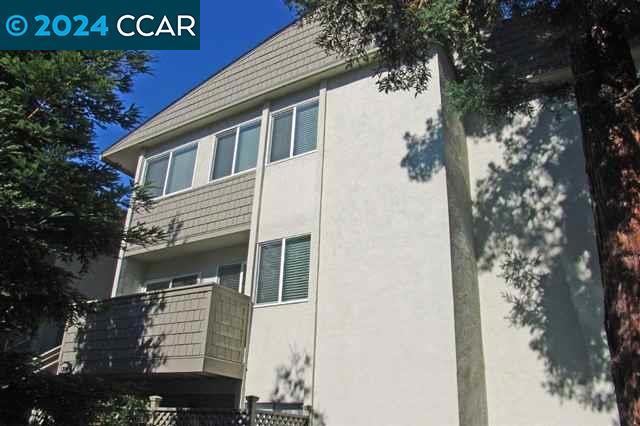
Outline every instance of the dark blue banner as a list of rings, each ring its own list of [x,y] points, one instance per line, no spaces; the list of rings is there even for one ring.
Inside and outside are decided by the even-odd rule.
[[[161,50],[196,50],[200,48],[200,0],[22,0],[1,0],[0,5],[0,50],[103,50],[126,49]]]

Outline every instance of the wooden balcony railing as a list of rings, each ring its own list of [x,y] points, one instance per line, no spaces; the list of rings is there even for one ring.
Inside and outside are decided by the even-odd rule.
[[[126,255],[131,256],[180,245],[250,230],[251,217],[255,179],[255,172],[248,172],[218,182],[214,182],[191,190],[166,197],[158,200],[151,210],[134,214],[132,218],[132,223],[143,223],[149,226],[157,226],[166,232],[166,239],[158,243],[143,247],[134,245],[128,245]]]
[[[119,297],[101,302],[97,311],[90,314],[77,325],[68,326],[65,331],[62,344],[59,371],[105,374],[124,373],[188,373],[217,375],[234,378],[242,378],[247,325],[251,303],[249,298],[234,291],[214,285],[202,285]]]

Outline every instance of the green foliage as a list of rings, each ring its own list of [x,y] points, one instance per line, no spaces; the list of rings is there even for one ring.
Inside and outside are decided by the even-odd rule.
[[[497,18],[499,1],[475,2],[443,0],[419,1],[372,0],[364,1],[333,0],[289,0],[288,4],[296,8],[300,15],[304,15],[306,20],[319,23],[322,29],[318,41],[320,45],[343,56],[352,64],[370,60],[372,48],[376,47],[375,54],[379,60],[378,71],[378,84],[381,91],[414,90],[418,93],[425,91],[430,83],[431,75],[428,63],[438,51],[452,58],[458,58],[458,73],[464,72],[470,75],[476,75],[488,66],[483,60],[487,53],[487,36],[480,30],[493,23]]]
[[[547,43],[545,52],[555,51],[557,42],[580,30],[580,20],[587,3],[593,3],[593,14],[613,16],[630,29],[639,9],[637,1],[623,1],[595,2],[570,0],[360,0],[286,0],[306,21],[320,24],[322,30],[317,42],[328,50],[345,58],[351,65],[371,61],[373,55],[377,57],[379,89],[385,92],[400,90],[413,90],[417,93],[425,92],[431,81],[428,63],[437,51],[448,58],[453,67],[453,78],[445,89],[451,100],[451,106],[461,114],[471,113],[481,114],[492,123],[511,118],[518,112],[530,113],[530,99],[543,97],[564,98],[573,94],[567,82],[550,82],[533,78],[539,70],[530,68],[535,61],[517,62],[504,52],[504,46],[509,44],[511,38],[530,37],[541,41],[549,31],[557,35]],[[536,23],[518,29],[513,33],[500,35],[508,39],[498,43],[494,36],[507,20],[516,20],[523,17]]]
[[[137,426],[146,424],[149,414],[146,400],[132,395],[125,395],[100,403],[96,411],[97,413],[91,422],[91,426]]]
[[[88,413],[99,412],[95,404],[107,404],[114,393],[112,388],[89,378],[38,375],[28,356],[14,352],[13,340],[30,335],[42,321],[66,322],[86,313],[91,307],[71,284],[85,273],[91,261],[101,256],[116,256],[123,241],[145,245],[164,236],[159,229],[137,225],[124,232],[124,209],[130,202],[135,210],[146,209],[152,205],[146,188],[121,183],[119,171],[101,161],[93,139],[96,127],[115,125],[130,129],[139,119],[138,109],[123,102],[121,95],[131,91],[135,75],[148,72],[149,56],[143,52],[0,52],[0,236],[0,343],[0,424],[24,424],[24,413],[35,407],[45,409],[52,417],[71,416],[59,425],[88,425]]]
[[[144,242],[161,236],[159,230],[136,226],[123,234],[123,207],[129,203],[131,193],[136,193],[136,208],[148,208],[150,199],[143,189],[121,184],[119,173],[112,167],[99,161],[97,149],[92,140],[96,126],[119,125],[128,129],[138,121],[139,114],[136,106],[126,106],[119,95],[131,91],[134,75],[148,72],[148,55],[141,52],[0,52],[0,219],[0,256],[3,260],[0,270],[0,333],[27,334],[42,320],[68,321],[87,310],[81,296],[70,285],[75,276],[62,266],[66,263],[79,263],[85,271],[90,261],[101,255],[114,256],[123,240]]]
[[[638,326],[630,318],[637,317],[638,267],[627,259],[637,255],[638,229],[637,225],[638,141],[639,84],[629,42],[640,33],[640,0],[285,0],[307,22],[320,24],[319,45],[344,58],[351,65],[376,59],[379,90],[402,90],[425,91],[432,81],[428,65],[437,52],[445,77],[443,116],[477,114],[495,131],[521,113],[532,114],[534,98],[543,105],[575,99],[582,126],[582,152],[591,186],[604,295],[605,326],[612,361],[609,366],[600,345],[599,330],[590,338],[579,336],[589,346],[565,363],[554,351],[558,335],[566,340],[572,336],[568,321],[554,321],[563,325],[558,332],[547,330],[555,322],[546,316],[557,305],[566,271],[563,263],[561,275],[550,277],[538,270],[539,260],[530,253],[508,255],[502,266],[505,281],[515,292],[504,295],[513,307],[510,318],[514,324],[531,327],[534,338],[531,347],[544,356],[551,379],[547,384],[550,392],[565,398],[574,398],[599,410],[613,406],[607,392],[598,386],[613,378],[622,426],[639,424],[640,387],[633,368],[638,365]],[[410,157],[401,165],[414,171],[413,179],[429,176],[439,165],[430,160],[438,136],[429,127],[426,139],[405,137]],[[489,226],[494,229],[496,209],[506,198],[492,199],[515,184],[511,175],[502,185],[487,185]],[[534,136],[524,139],[526,146],[543,147],[552,133],[544,132],[542,141]],[[535,176],[525,163],[512,168],[517,178],[523,171]],[[588,228],[576,226],[576,218],[570,215],[572,224],[561,233],[573,228],[585,233]],[[513,219],[515,203],[507,203],[508,223]],[[527,158],[528,150],[518,147],[516,158]],[[532,215],[524,215],[528,222],[516,230],[530,229]],[[504,170],[492,167],[492,176],[505,176]],[[531,185],[522,188],[522,193],[535,190]],[[548,245],[548,228],[542,241]],[[474,233],[483,229],[474,225]]]
[[[26,425],[31,412],[35,409],[38,414],[39,426],[140,426],[147,417],[145,397],[143,393],[137,390],[136,385],[120,380],[113,382],[90,375],[56,375],[37,373],[38,367],[28,355],[11,352],[0,352],[0,425]]]

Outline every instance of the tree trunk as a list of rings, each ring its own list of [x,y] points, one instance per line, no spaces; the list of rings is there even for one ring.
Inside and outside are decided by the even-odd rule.
[[[636,70],[626,37],[620,25],[613,22],[600,22],[587,15],[579,35],[572,40],[571,51],[572,69],[575,77],[577,105],[581,120],[587,174],[590,182],[605,300],[605,326],[611,357],[611,371],[617,400],[621,426],[640,426],[640,100]]]

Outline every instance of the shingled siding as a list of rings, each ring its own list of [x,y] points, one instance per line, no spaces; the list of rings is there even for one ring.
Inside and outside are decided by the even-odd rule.
[[[248,297],[233,291],[213,285],[207,285],[120,297],[106,301],[102,310],[90,315],[77,326],[71,326],[66,329],[63,339],[60,362],[60,369],[68,362],[73,372],[112,373],[207,373],[236,378],[241,376],[250,301]],[[206,358],[215,362],[204,362]],[[217,348],[214,353],[210,348]]]
[[[127,256],[141,253],[240,231],[249,230],[250,226],[255,179],[255,172],[250,172],[215,183],[211,183],[187,192],[160,200],[150,211],[133,214],[132,223],[144,223],[148,226],[159,226],[167,232],[166,240],[154,245],[143,247],[131,245],[127,249]]]
[[[107,150],[105,154],[133,145],[144,140],[150,139],[231,106],[239,102],[313,74],[341,62],[338,57],[329,55],[315,43],[320,27],[315,24],[306,24],[302,26],[292,24],[206,81],[144,124],[115,145]]]
[[[212,300],[211,318],[210,319],[211,325],[208,330],[206,350],[206,355],[211,358],[223,360],[235,363],[242,363],[246,344],[246,333],[249,305],[245,303],[238,303],[237,292],[225,288],[221,288],[222,291],[218,292],[217,297]]]

